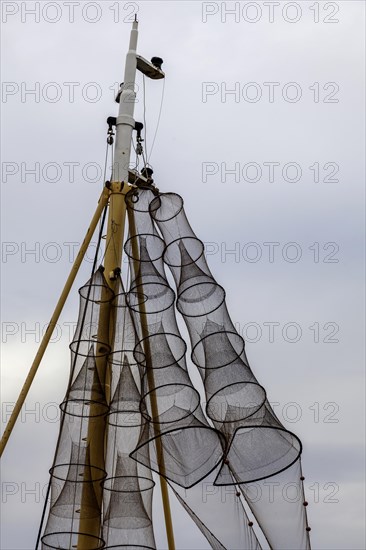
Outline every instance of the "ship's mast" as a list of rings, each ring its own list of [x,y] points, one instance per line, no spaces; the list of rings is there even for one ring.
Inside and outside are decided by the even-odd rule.
[[[161,69],[162,59],[153,57],[151,63],[137,53],[138,23],[135,17],[132,27],[124,74],[124,80],[119,95],[119,115],[114,121],[116,126],[114,158],[111,181],[103,191],[95,213],[60,297],[40,346],[19,396],[0,443],[0,456],[4,450],[39,366],[85,254],[102,212],[109,199],[109,208],[104,269],[108,286],[102,289],[98,327],[96,338],[96,365],[95,382],[99,381],[105,391],[107,402],[110,402],[110,369],[104,343],[108,343],[112,349],[114,339],[116,320],[115,309],[110,302],[110,289],[118,292],[119,278],[122,262],[122,255],[126,218],[126,206],[125,197],[131,188],[129,184],[129,168],[133,130],[137,128],[134,118],[136,69],[151,79],[161,79],[165,76]],[[93,400],[93,393],[89,402],[90,412],[87,436],[84,440],[89,448],[89,461],[96,468],[92,470],[85,468],[83,481],[93,483],[95,495],[100,511],[102,507],[102,487],[99,479],[93,479],[93,471],[105,471],[105,454],[107,438],[105,418],[92,409],[98,406],[98,399]],[[78,540],[75,546],[78,550],[90,550],[90,539],[98,540],[101,532],[102,518],[90,518],[88,514],[88,483],[84,483],[80,508],[77,512],[80,520]],[[166,529],[169,550],[175,549],[167,481],[163,478],[165,471],[164,459],[160,443],[157,437],[157,452],[160,468],[160,482]],[[147,365],[150,390],[154,388],[153,370]],[[158,417],[157,402],[152,398],[151,406],[154,416]],[[130,230],[134,227],[134,215],[131,210],[128,219]],[[145,314],[143,306],[140,312],[142,325],[145,325]],[[145,349],[145,355],[149,358],[149,350]],[[138,125],[141,132],[142,124]],[[134,258],[138,257],[137,250]]]
[[[136,52],[138,32],[138,24],[135,20],[131,33],[128,53],[126,59],[123,90],[120,99],[118,116],[116,122],[115,160],[112,172],[112,177],[109,187],[110,193],[105,258],[104,264],[106,281],[112,290],[116,290],[119,280],[118,273],[121,268],[126,212],[125,194],[129,191],[128,180],[128,171],[132,134],[135,124],[133,117],[135,101],[134,87],[136,70]],[[105,470],[105,452],[107,435],[105,417],[94,415],[93,408],[98,407],[97,400],[92,397],[90,407],[90,419],[86,441],[89,448],[90,462],[99,470],[95,470],[91,473]],[[90,519],[87,513],[88,497],[88,484],[84,482],[80,512],[80,523],[77,550],[88,550],[90,543],[90,535],[96,538],[100,535],[101,527],[101,515],[97,518]],[[97,337],[97,342],[108,342],[112,348],[115,325],[114,309],[108,299],[109,288],[104,288],[102,292]],[[104,388],[107,401],[110,402],[110,375],[108,361],[108,356],[97,348],[96,361],[96,376]],[[101,511],[103,494],[101,483],[98,479],[91,479],[99,508]]]
[[[108,284],[113,290],[118,292],[119,274],[122,264],[122,254],[126,217],[126,207],[125,196],[131,188],[128,184],[132,134],[135,128],[134,109],[136,96],[135,87],[136,68],[152,78],[161,78],[162,72],[141,56],[137,56],[138,23],[135,19],[131,30],[129,48],[126,58],[123,84],[119,98],[119,112],[116,121],[116,131],[114,157],[111,182],[109,187],[110,195],[108,222],[106,239],[105,270],[105,276]],[[90,443],[90,461],[99,468],[104,469],[106,442],[105,422],[102,416],[98,422],[94,422],[89,426],[88,439]],[[112,348],[116,323],[115,310],[107,299],[103,299],[102,294],[97,342],[109,342]],[[167,482],[164,477],[160,477],[160,483],[169,550],[175,549]],[[104,385],[106,397],[110,401],[110,375],[107,357],[103,355],[97,357],[97,366],[98,378]],[[100,533],[100,524],[83,518],[83,500],[80,511],[80,532],[96,536]],[[87,550],[91,539],[87,536],[79,535],[77,550]],[[102,490],[100,486],[100,482],[96,480],[94,487],[95,493],[100,505],[102,500]],[[133,225],[133,211],[129,216],[129,223]],[[85,492],[84,506],[86,506],[88,496]],[[158,447],[157,454],[161,456],[161,451]],[[164,464],[162,455],[159,463]],[[150,380],[150,386],[153,386],[153,380]],[[103,291],[108,293],[108,288]],[[145,312],[141,311],[142,317]],[[152,403],[154,409],[156,404]]]

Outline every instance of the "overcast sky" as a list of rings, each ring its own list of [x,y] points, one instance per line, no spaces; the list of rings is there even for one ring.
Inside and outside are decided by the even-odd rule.
[[[161,121],[150,160],[159,190],[179,192],[184,198],[187,214],[197,235],[206,243],[209,264],[219,283],[226,288],[229,312],[247,343],[249,362],[283,423],[300,437],[304,445],[303,466],[313,549],[364,549],[364,295],[364,22],[364,1],[300,2],[81,2],[2,2],[2,182],[1,186],[2,262],[2,417],[5,421],[33,360],[43,326],[48,322],[102,189],[107,116],[117,114],[114,92],[121,81],[133,12],[139,12],[139,54],[163,57],[166,81]],[[4,455],[2,469],[2,549],[15,550],[33,548],[58,430],[56,405],[63,399],[69,372],[69,343],[78,309],[77,289],[89,278],[93,249],[84,263],[26,402],[28,411],[17,424]],[[151,151],[162,95],[162,82],[146,81],[147,153]],[[177,549],[207,548],[198,533],[196,542],[178,508],[175,514]],[[143,85],[139,75],[136,119],[143,121]],[[157,529],[158,548],[165,546],[162,530]]]

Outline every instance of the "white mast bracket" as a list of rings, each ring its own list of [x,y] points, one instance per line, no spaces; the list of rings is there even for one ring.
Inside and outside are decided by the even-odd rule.
[[[134,130],[135,126],[135,121],[133,117],[129,115],[125,114],[121,115],[119,115],[116,119],[116,125],[124,124],[127,125],[131,126]]]

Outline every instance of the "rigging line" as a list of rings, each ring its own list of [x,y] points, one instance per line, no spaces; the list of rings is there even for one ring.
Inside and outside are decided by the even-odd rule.
[[[147,160],[148,162],[149,163],[154,146],[157,134],[159,128],[160,120],[162,112],[163,103],[164,99],[165,85],[165,77],[163,80],[163,84],[161,100],[159,112],[158,117],[157,124],[154,135],[150,151],[150,153]]]
[[[114,236],[115,230],[115,223],[113,215],[113,210],[114,206],[112,202],[110,201],[109,205],[110,209],[111,229],[111,235],[109,239],[106,243],[105,250],[103,256],[103,261],[110,246],[113,248],[113,252],[116,260],[118,259],[117,257],[117,253]]]
[[[143,162],[145,167],[148,166],[147,158],[146,158],[143,149],[142,151],[141,155],[142,153]]]
[[[107,167],[109,152],[109,145],[107,141],[106,148],[105,159],[103,177],[103,181],[102,183],[103,187],[104,187],[106,180]],[[102,219],[100,219],[99,226],[99,230],[100,228],[102,223]]]
[[[113,228],[112,231],[111,240],[113,251],[115,258],[116,262],[118,259],[117,250],[116,245],[114,233]],[[112,223],[114,223],[114,227],[116,226],[115,222],[112,221]]]
[[[104,168],[103,185],[103,186],[105,185],[106,173],[107,169],[108,155],[110,145],[107,142],[106,149],[105,159]]]
[[[43,525],[45,518],[51,487],[52,474],[50,474],[43,508],[36,543],[35,550],[38,548],[42,532]],[[99,230],[97,245],[92,268],[91,273],[91,278],[95,272],[104,226],[108,209],[108,205],[106,205],[103,212],[102,219],[102,224]],[[60,426],[52,465],[51,469],[55,464],[55,462],[61,440],[61,436],[66,414],[66,409],[61,413]],[[68,387],[66,393],[66,398],[69,393],[71,386],[80,344],[79,340],[75,353],[71,368]],[[81,331],[85,325],[86,309],[85,307],[81,324]],[[87,300],[89,300],[91,290],[91,286],[88,287]]]
[[[111,173],[111,180],[113,179],[114,167],[114,147],[112,147],[111,154],[111,164],[112,168]]]
[[[145,132],[145,144],[146,156],[147,154],[148,149],[147,144],[147,134],[146,115],[146,93],[145,80],[145,76],[143,73],[143,116]]]
[[[106,240],[106,244],[104,252],[102,257],[101,261],[102,265],[105,259],[106,254],[108,246],[109,246],[111,240],[111,236],[107,242]]]
[[[136,156],[135,165],[134,169],[137,170],[139,166],[139,156],[137,152],[137,150],[134,143],[133,138],[131,138],[131,140],[132,146],[135,152]]]

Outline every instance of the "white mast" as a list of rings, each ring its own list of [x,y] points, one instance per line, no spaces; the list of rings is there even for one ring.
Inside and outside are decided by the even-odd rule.
[[[128,181],[128,171],[130,159],[132,131],[135,127],[134,112],[136,94],[135,91],[135,81],[137,61],[136,56],[136,52],[138,37],[138,23],[135,19],[131,30],[129,48],[126,58],[124,77],[124,81],[120,97],[119,108],[119,113],[117,118],[116,127],[115,156],[112,174],[112,182],[118,182]]]

